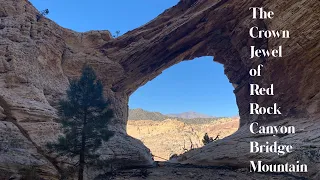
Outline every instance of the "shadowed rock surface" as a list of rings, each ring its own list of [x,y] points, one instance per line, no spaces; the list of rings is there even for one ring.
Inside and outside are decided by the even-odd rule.
[[[269,0],[244,1],[228,0],[181,0],[179,4],[168,10],[152,21],[113,40],[108,31],[93,31],[82,33],[63,28],[45,17],[37,21],[38,12],[27,0],[0,0],[0,139],[1,143],[0,156],[0,171],[15,173],[22,167],[34,165],[39,167],[45,176],[58,177],[61,172],[55,160],[49,157],[44,147],[45,143],[55,140],[59,132],[59,127],[55,122],[57,101],[64,96],[70,79],[79,77],[82,65],[86,63],[93,66],[104,85],[105,95],[112,103],[116,118],[110,128],[117,131],[117,135],[101,150],[103,157],[116,162],[125,162],[126,166],[151,165],[152,161],[149,151],[141,142],[128,136],[125,130],[128,114],[128,98],[136,89],[154,78],[167,68],[184,60],[190,60],[202,56],[215,56],[214,60],[224,65],[226,75],[235,88],[235,93],[239,110],[241,128],[233,136],[187,154],[179,160],[184,163],[219,165],[229,165],[237,167],[248,167],[249,161],[259,159],[269,163],[294,162],[298,159],[309,165],[309,173],[304,175],[316,179],[320,179],[319,168],[320,126],[319,113],[320,83],[318,76],[320,67],[319,50],[319,28],[319,0],[298,1],[292,0],[285,1]],[[277,154],[248,154],[249,143],[252,139],[256,141],[277,140],[284,144],[291,144],[296,148],[294,152],[280,159]],[[294,125],[298,129],[297,134],[279,137],[254,136],[248,132],[248,123],[256,121],[263,125]],[[248,33],[251,26],[257,26],[262,29],[290,30],[290,39],[251,39]],[[276,102],[281,106],[282,116],[249,115],[249,102],[256,102],[263,106],[269,106]],[[250,58],[250,46],[273,49],[283,45],[283,58]],[[275,96],[249,96],[249,83],[256,83],[266,87],[273,83],[275,88]],[[275,17],[271,20],[253,20],[248,7],[262,7],[274,11]],[[248,76],[248,70],[255,67],[260,63],[264,65],[262,72],[263,76],[257,78]]]
[[[233,180],[237,179],[254,180],[260,179],[267,180],[277,180],[275,179],[284,180],[306,180],[308,179],[299,177],[285,173],[280,174],[278,173],[265,174],[253,173],[249,173],[247,169],[240,169],[234,170],[230,168],[226,167],[202,167],[191,165],[179,165],[166,163],[161,166],[157,168],[147,169],[136,169],[119,171],[114,174],[116,175],[110,176],[115,180],[141,180],[145,179],[160,180],[174,180],[178,179],[189,180]]]

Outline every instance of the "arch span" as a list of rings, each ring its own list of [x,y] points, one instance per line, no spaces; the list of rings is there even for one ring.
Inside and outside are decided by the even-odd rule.
[[[260,137],[249,134],[248,125],[255,121],[265,125],[271,124],[276,125],[287,124],[306,128],[298,135],[287,137],[277,136],[278,140],[290,144],[294,143],[297,150],[286,158],[279,159],[273,154],[262,155],[264,160],[270,163],[275,161],[284,162],[300,157],[304,157],[303,161],[311,163],[317,161],[312,157],[304,155],[306,150],[302,143],[308,136],[312,136],[311,130],[319,129],[317,117],[319,113],[319,95],[320,85],[314,76],[319,58],[319,38],[312,30],[316,31],[317,13],[316,6],[319,2],[309,1],[303,4],[292,1],[285,3],[279,3],[275,1],[208,1],[182,0],[178,5],[166,11],[148,24],[129,32],[122,36],[102,44],[98,49],[102,54],[120,65],[122,72],[109,86],[113,93],[122,93],[127,97],[138,88],[158,75],[165,69],[184,60],[189,60],[203,56],[214,56],[216,61],[223,64],[226,75],[235,88],[234,92],[236,97],[239,110],[241,128],[233,135],[227,139],[195,151],[186,154],[180,158],[180,162],[210,165],[227,165],[248,167],[249,159],[254,159],[255,155],[249,153],[249,141],[273,141],[272,137]],[[249,37],[249,29],[254,26],[263,29],[284,29],[289,30],[291,39],[254,39]],[[265,49],[275,48],[279,46],[285,47],[285,55],[281,58],[250,58],[250,46]],[[261,106],[269,106],[276,102],[281,108],[282,115],[249,115],[249,103],[257,103]],[[261,20],[253,19],[248,7],[262,7],[273,10],[276,15],[272,20]],[[249,96],[249,85],[254,83],[258,84],[262,87],[269,87],[270,83],[274,85],[275,96]],[[259,64],[263,64],[262,77],[250,77],[248,73],[251,68],[257,68]],[[127,114],[127,107],[123,105],[124,109],[121,110],[123,123],[125,126]],[[295,9],[295,19],[287,16]],[[301,8],[297,10],[300,6],[311,8],[311,11],[305,11]],[[311,22],[304,24],[298,17],[307,17],[304,22]],[[308,129],[304,124],[313,124]],[[310,168],[320,166],[318,164]]]
[[[43,160],[38,162],[49,166],[52,174],[55,168],[41,155],[28,149],[35,149],[34,144],[40,147],[55,138],[59,131],[54,120],[56,103],[64,94],[70,79],[79,76],[82,64],[87,63],[94,67],[105,88],[105,95],[112,102],[116,118],[111,128],[117,131],[117,136],[101,151],[115,161],[131,166],[152,164],[151,156],[141,142],[127,136],[125,130],[128,113],[128,96],[140,86],[157,76],[165,69],[181,61],[203,56],[214,56],[216,60],[224,65],[226,75],[235,88],[235,94],[241,120],[241,128],[232,136],[218,143],[207,146],[200,151],[195,151],[185,154],[179,161],[187,163],[213,165],[220,164],[238,166],[247,166],[246,162],[257,157],[248,151],[248,141],[264,141],[274,138],[285,143],[293,144],[297,149],[284,159],[270,153],[259,157],[268,162],[283,162],[299,158],[309,164],[311,174],[319,177],[319,158],[313,154],[319,154],[319,135],[314,132],[319,132],[319,102],[320,82],[317,77],[319,64],[319,0],[280,2],[276,0],[239,1],[233,0],[181,0],[177,5],[166,11],[150,22],[117,38],[113,39],[108,31],[94,31],[79,33],[63,28],[46,18],[37,21],[36,16],[38,12],[27,0],[17,0],[15,1],[0,1],[0,33],[1,37],[0,50],[0,97],[7,105],[12,117],[29,135],[29,140],[20,132],[10,138],[19,138],[21,143],[20,147]],[[268,137],[254,136],[248,132],[248,124],[254,121],[267,125],[271,122],[275,125],[289,124],[300,128],[299,133],[293,136],[284,136]],[[290,39],[251,39],[248,32],[251,26],[256,26],[260,29],[285,29],[290,31]],[[249,116],[249,102],[256,102],[263,106],[269,106],[276,101],[282,109],[282,116]],[[261,48],[274,48],[280,45],[284,47],[284,56],[280,58],[250,58],[250,46]],[[258,83],[262,86],[274,85],[275,96],[249,96],[249,83]],[[253,20],[248,7],[263,7],[274,11],[276,15],[272,20]],[[27,163],[19,161],[26,157],[20,154],[14,155],[0,153],[0,157],[7,157],[11,164],[18,164],[22,166]],[[248,77],[248,70],[257,66],[263,64],[262,77]],[[0,107],[0,115],[1,125],[6,120],[6,116],[2,111],[5,107]],[[12,125],[11,129],[17,131],[18,128]],[[0,132],[6,134],[3,127]],[[119,146],[116,142],[123,142]],[[310,146],[306,147],[306,141]]]

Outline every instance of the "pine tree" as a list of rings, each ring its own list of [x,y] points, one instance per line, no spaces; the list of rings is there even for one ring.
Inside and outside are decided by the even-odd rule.
[[[108,130],[108,124],[113,117],[113,111],[108,108],[108,103],[103,96],[103,87],[101,81],[97,80],[94,70],[88,66],[84,66],[81,78],[71,82],[68,90],[67,91],[67,96],[66,100],[61,100],[59,104],[58,113],[64,134],[64,136],[59,136],[57,143],[48,143],[48,148],[56,152],[60,155],[66,156],[72,158],[79,158],[78,166],[78,179],[81,180],[83,179],[84,166],[92,160],[97,160],[99,156],[94,152],[102,145],[102,141],[108,141],[113,136],[113,132]]]

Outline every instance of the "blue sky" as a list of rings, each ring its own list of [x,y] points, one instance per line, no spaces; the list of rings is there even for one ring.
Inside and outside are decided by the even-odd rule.
[[[212,61],[213,57],[203,57],[190,61],[182,62],[166,70],[156,78],[140,88],[130,96],[129,108],[142,108],[149,111],[157,111],[165,114],[170,113],[177,113],[189,111],[193,111],[215,116],[232,116],[238,114],[233,88],[224,74],[222,65]],[[166,0],[162,1],[154,0],[119,0],[115,1],[103,0],[94,0],[90,1],[82,0],[29,0],[40,11],[48,8],[50,12],[48,17],[63,27],[71,29],[79,32],[83,32],[91,30],[108,30],[114,34],[118,29],[122,34],[128,31],[136,28],[148,22],[167,9],[177,4],[180,0]]]

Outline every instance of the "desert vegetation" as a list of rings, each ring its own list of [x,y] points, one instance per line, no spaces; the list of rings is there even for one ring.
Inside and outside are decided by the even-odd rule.
[[[216,138],[210,137],[209,138],[208,133],[205,133],[205,134],[202,140],[204,146],[205,145],[206,145],[219,139],[219,135],[216,136]]]
[[[49,14],[49,10],[47,9],[44,10],[38,13],[36,17],[37,17],[37,21],[38,21],[42,18],[48,15]]]

